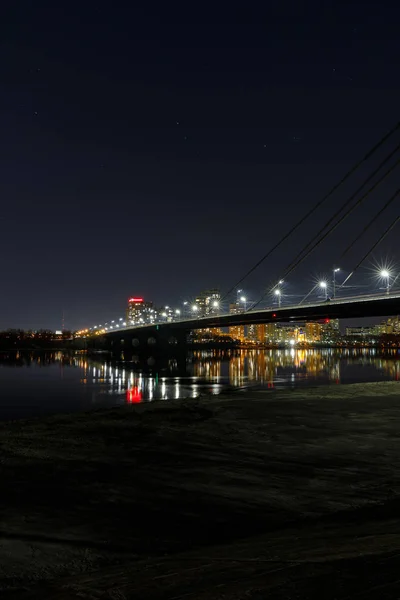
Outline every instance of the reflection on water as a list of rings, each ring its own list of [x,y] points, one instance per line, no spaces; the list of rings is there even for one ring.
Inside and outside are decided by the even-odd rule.
[[[71,355],[63,352],[34,354],[16,352],[0,354],[0,417],[28,416],[47,412],[70,411],[126,403],[197,396],[206,393],[216,394],[227,388],[248,388],[253,387],[264,389],[323,384],[335,384],[361,381],[398,380],[400,372],[400,351],[396,349],[296,349],[205,350],[192,352],[184,359],[169,358],[159,364],[151,359],[142,364],[137,356],[130,360],[122,356],[112,360],[108,355],[100,354],[98,358],[80,354]]]

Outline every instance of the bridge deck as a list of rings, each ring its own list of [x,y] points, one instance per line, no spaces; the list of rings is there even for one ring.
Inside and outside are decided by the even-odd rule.
[[[307,303],[279,308],[275,307],[256,310],[251,310],[237,314],[217,314],[199,318],[183,319],[172,322],[130,326],[107,332],[106,335],[118,332],[148,329],[152,329],[156,326],[160,329],[172,328],[189,330],[202,328],[257,324],[265,323],[316,320],[327,318],[344,318],[379,317],[400,314],[400,293],[384,294],[342,298],[332,301],[326,301],[318,303]]]

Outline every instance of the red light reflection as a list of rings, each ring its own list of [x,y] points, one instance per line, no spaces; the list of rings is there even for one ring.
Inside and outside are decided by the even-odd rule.
[[[140,403],[142,400],[142,393],[137,386],[132,388],[126,391],[127,401],[129,403]]]

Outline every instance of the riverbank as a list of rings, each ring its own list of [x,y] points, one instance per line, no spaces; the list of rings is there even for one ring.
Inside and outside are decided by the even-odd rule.
[[[349,598],[391,598],[400,595],[398,580],[400,536],[400,385],[396,381],[273,392],[238,392],[223,396],[144,404],[87,413],[0,424],[1,521],[0,526],[0,590],[3,598],[183,598]]]

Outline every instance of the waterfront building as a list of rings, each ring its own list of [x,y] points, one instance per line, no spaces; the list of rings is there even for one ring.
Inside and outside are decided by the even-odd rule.
[[[245,325],[236,325],[234,326],[229,326],[229,335],[233,338],[241,341],[245,341]],[[229,304],[229,310],[230,314],[236,314],[244,312],[244,307],[238,302]]]
[[[305,334],[306,342],[310,344],[317,343],[321,341],[321,336],[322,328],[320,323],[316,322],[306,322],[305,327]]]
[[[374,335],[375,329],[375,327],[346,327],[345,332],[346,337],[359,338],[363,338],[368,337]]]
[[[195,304],[198,308],[198,316],[205,316],[214,313],[218,312],[221,297],[220,290],[216,288],[205,290],[199,293],[195,300]]]
[[[276,343],[277,341],[277,324],[275,323],[269,323],[265,324],[265,339],[267,343]]]
[[[336,342],[341,338],[339,324],[339,319],[325,319],[321,324],[321,342],[332,343]]]
[[[135,297],[133,296],[128,298],[128,305],[126,311],[126,320],[127,324],[142,324],[151,323],[156,321],[156,312],[153,308],[153,303],[144,301],[144,299],[140,297]]]

